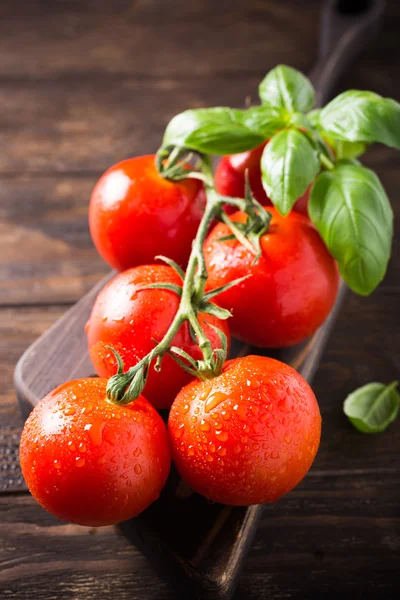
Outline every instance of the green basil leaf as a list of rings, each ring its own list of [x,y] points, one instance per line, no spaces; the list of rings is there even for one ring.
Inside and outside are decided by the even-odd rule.
[[[363,142],[368,143],[379,142],[391,147],[400,149],[400,104],[389,98],[384,98],[372,92],[351,90],[341,94],[321,110],[319,117],[320,126],[326,134],[338,139],[353,142]]]
[[[277,131],[285,127],[287,120],[286,115],[281,111],[272,107],[261,106],[243,110],[220,107],[188,110],[175,116],[168,125],[165,132],[163,142],[164,146],[172,145],[184,147],[202,153],[209,153],[221,155],[247,151],[261,144]]]
[[[294,129],[287,129],[274,136],[264,149],[261,161],[262,181],[265,191],[281,214],[285,215],[289,213],[297,199],[304,194],[309,184],[313,181],[319,170],[319,162],[316,150],[304,134]]]
[[[320,114],[322,109],[318,108],[320,109],[315,109],[308,113],[307,116],[308,120],[310,121],[312,125],[318,128],[319,126],[319,122]]]
[[[381,383],[370,383],[358,389],[349,395],[345,401],[343,408],[344,412],[354,426],[362,433],[376,433],[384,431],[396,418],[398,414],[400,405],[400,396],[396,389],[399,382],[395,381],[386,386]]]
[[[342,163],[338,162],[335,169],[321,173],[312,188],[309,204],[309,215],[319,232],[332,256],[337,260],[342,277],[353,291],[362,295],[369,295],[384,277],[390,255],[393,226],[393,213],[387,196],[378,178],[374,172],[359,165],[351,164],[348,160]]]
[[[290,112],[307,112],[315,105],[315,91],[310,81],[300,72],[293,68],[283,65],[279,65],[269,72],[259,86],[259,95],[263,103],[278,108],[283,108]]]
[[[325,139],[331,147],[335,153],[337,159],[347,159],[356,158],[362,155],[366,152],[367,148],[367,144],[363,142],[352,142],[339,140],[331,137],[325,137]]]
[[[316,129],[324,140],[334,152],[337,160],[348,158],[356,158],[366,152],[367,148],[367,144],[364,142],[352,142],[335,138],[331,135],[328,135],[323,129],[320,123],[320,114],[322,109],[316,109],[307,114],[307,117],[310,122]]]

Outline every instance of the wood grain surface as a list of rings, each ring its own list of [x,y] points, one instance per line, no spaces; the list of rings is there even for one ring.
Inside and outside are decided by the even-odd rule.
[[[59,522],[40,508],[26,491],[16,464],[16,441],[22,425],[12,385],[13,366],[24,350],[108,271],[93,249],[87,226],[87,199],[97,178],[111,163],[131,155],[155,151],[168,118],[184,108],[224,103],[241,106],[248,95],[255,96],[258,81],[276,62],[286,62],[306,71],[313,65],[317,44],[319,2],[315,0],[192,1],[123,0],[71,1],[22,0],[18,3],[3,3],[0,7],[0,511],[0,598],[15,600],[49,599],[174,599],[174,592],[156,575],[144,557],[115,529],[91,530]],[[364,437],[351,428],[341,410],[344,397],[354,388],[373,379],[388,382],[399,377],[400,361],[399,342],[400,252],[400,155],[378,146],[370,151],[365,162],[378,171],[392,201],[397,219],[393,257],[385,281],[369,299],[348,294],[314,383],[324,421],[321,449],[311,472],[298,488],[275,505],[267,506],[237,593],[238,600],[329,599],[342,595],[370,600],[399,597],[400,588],[399,558],[400,554],[400,421],[382,435]],[[400,5],[393,0],[388,3],[382,34],[341,81],[340,88],[369,89],[400,100]]]

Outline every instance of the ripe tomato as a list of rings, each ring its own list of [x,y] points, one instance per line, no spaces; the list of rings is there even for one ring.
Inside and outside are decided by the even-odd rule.
[[[235,279],[250,274],[250,278],[217,296],[218,304],[232,311],[233,316],[229,321],[231,334],[250,344],[262,347],[282,347],[295,344],[312,335],[325,319],[333,306],[337,292],[339,279],[337,265],[328,252],[315,228],[305,216],[292,212],[284,219],[277,210],[270,207],[272,217],[269,232],[261,237],[262,256],[254,265],[254,255],[236,240],[219,241],[231,232],[225,224],[218,223],[211,232],[204,245],[205,259],[209,276],[207,283],[208,290],[219,287]],[[239,212],[230,217],[235,221],[244,222],[245,214]]]
[[[248,356],[227,362],[221,375],[211,380],[204,381],[194,380],[181,390],[171,408],[168,425],[172,447],[172,457],[183,479],[197,492],[216,502],[232,505],[247,505],[274,502],[300,482],[310,468],[319,446],[321,427],[321,417],[316,399],[309,385],[294,369],[278,361],[265,357]]]
[[[155,164],[155,156],[148,155],[129,159],[121,162],[112,167],[99,179],[92,193],[89,209],[89,222],[92,238],[99,253],[112,267],[121,270],[141,264],[153,263],[156,255],[166,255],[185,267],[190,253],[192,240],[195,236],[202,214],[205,202],[205,195],[203,185],[199,180],[189,179],[176,183],[168,181],[158,174]]]
[[[88,378],[68,382],[52,391],[35,407],[25,424],[21,439],[20,459],[23,475],[31,493],[42,506],[60,519],[87,526],[101,526],[118,523],[137,515],[157,499],[166,481],[170,467],[170,454],[168,436],[164,423],[153,407],[142,396],[128,406],[116,406],[106,399],[106,379]]]
[[[180,285],[182,281],[171,267],[163,265],[143,265],[118,274],[99,294],[86,327],[90,356],[97,373],[101,377],[109,377],[116,373],[116,362],[114,356],[106,346],[111,346],[121,355],[126,370],[134,365],[154,348],[155,340],[161,341],[168,329],[177,311],[180,299],[175,292],[163,289],[150,289],[138,291],[142,287],[150,283],[167,282]],[[169,356],[164,356],[160,372],[156,372],[151,366],[144,393],[145,397],[157,408],[169,408],[180,389],[193,377],[186,372]],[[199,315],[199,320],[214,348],[220,348],[221,344],[217,333],[209,324],[219,327],[229,339],[229,332],[227,323],[205,313]],[[178,332],[173,341],[173,345],[178,346],[196,359],[203,357],[200,350],[191,337],[189,327],[186,322]]]
[[[221,194],[226,196],[243,198],[245,193],[245,174],[247,169],[251,190],[256,200],[262,205],[269,206],[272,204],[262,185],[260,161],[266,142],[254,149],[246,152],[222,157],[217,167],[215,175],[215,184],[217,191]],[[298,199],[294,206],[294,210],[306,215],[308,214],[308,203],[310,186],[303,196]],[[227,213],[232,212],[231,208],[227,206]]]

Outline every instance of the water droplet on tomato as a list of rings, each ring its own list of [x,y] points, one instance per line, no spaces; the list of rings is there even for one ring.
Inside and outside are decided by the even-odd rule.
[[[133,455],[136,457],[140,456],[142,454],[142,450],[138,447],[134,450]]]
[[[227,399],[227,395],[225,393],[219,392],[215,392],[208,397],[205,403],[205,405],[204,409],[206,413],[210,412],[212,410],[217,407],[220,403]]]
[[[227,421],[231,418],[232,414],[230,410],[225,410],[221,412],[221,415],[224,420]]]
[[[279,459],[280,455],[278,451],[277,450],[273,450],[271,454],[271,458],[274,459]]]
[[[247,413],[246,406],[243,404],[236,404],[233,408],[237,415],[240,420],[245,421],[246,419]]]
[[[79,445],[79,451],[83,453],[87,452],[86,451],[86,444],[85,444],[81,442]]]
[[[75,460],[75,463],[77,467],[83,467],[85,464],[85,458],[83,457],[78,456]]]
[[[193,445],[189,445],[188,448],[188,454],[189,456],[193,456],[195,452],[194,453],[194,449]]]
[[[259,423],[258,422],[254,422],[253,424],[252,422],[252,429],[254,433],[259,433],[261,428]]]
[[[182,411],[185,415],[189,410],[190,408],[189,404],[185,404],[182,409]]]
[[[194,411],[194,414],[197,415],[200,413],[200,408],[198,407],[196,407]]]
[[[191,419],[191,420],[193,423],[197,422],[197,417],[196,416],[192,416]]]
[[[241,442],[244,443],[246,443],[248,441],[248,437],[246,436],[242,436],[241,438]]]
[[[102,322],[106,322],[107,321],[107,317],[105,314],[102,318]]]
[[[55,461],[54,459],[54,464],[53,462],[55,468],[57,469],[61,469],[61,465],[60,461],[56,459]]]
[[[76,408],[71,406],[69,407],[67,407],[64,411],[64,415],[69,416],[74,415],[76,412]],[[76,400],[76,395],[75,398]]]
[[[115,433],[112,429],[106,429],[103,434],[105,440],[112,445],[116,445],[115,444],[117,440],[117,437]]]
[[[216,431],[215,434],[217,438],[221,441],[226,441],[228,438],[228,434],[226,431],[222,431]]]
[[[117,317],[112,320],[117,323],[121,323],[125,321],[125,317],[123,316],[119,316],[121,317]]]
[[[180,424],[178,428],[175,432],[175,435],[177,439],[180,439],[182,436],[184,432],[184,423]]]
[[[213,457],[209,454],[207,453],[205,457],[208,462],[213,462]]]
[[[33,466],[32,465],[31,470],[34,474],[35,470],[35,467]]]
[[[257,451],[258,450],[260,449],[260,444],[256,443],[253,443],[252,446],[253,450]]]
[[[137,464],[134,466],[134,470],[137,475],[140,475],[141,474],[143,469],[142,468],[139,464]]]
[[[284,435],[284,441],[289,445],[292,441],[292,436],[288,433]]]
[[[103,430],[106,424],[102,421],[95,421],[91,424],[87,424],[84,428],[87,432],[93,446],[99,446],[102,441]]]
[[[217,451],[217,454],[220,456],[225,456],[227,452],[227,449],[225,447],[221,446],[220,445]]]
[[[217,429],[222,429],[222,424],[221,422],[216,420],[214,423],[214,425],[216,428]]]
[[[263,423],[268,419],[268,415],[265,413],[264,413],[259,416],[259,420],[262,424]]]
[[[200,430],[206,432],[210,430],[210,424],[208,422],[203,419],[200,424]]]
[[[211,441],[209,444],[209,448],[212,453],[214,453],[216,451],[216,447]]]
[[[237,444],[234,448],[234,454],[239,454],[241,451],[241,446]]]
[[[82,408],[81,413],[86,415],[90,414],[93,408],[93,405],[89,403],[84,407]]]

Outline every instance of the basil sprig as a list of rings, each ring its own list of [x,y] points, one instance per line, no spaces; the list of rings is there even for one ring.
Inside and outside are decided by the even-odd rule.
[[[332,255],[337,261],[342,276],[352,290],[363,295],[371,293],[384,276],[390,254],[393,225],[393,217],[388,199],[378,178],[373,172],[362,167],[358,159],[371,143],[378,142],[400,149],[400,104],[371,92],[353,90],[341,94],[322,109],[314,109],[315,93],[311,82],[299,71],[284,65],[279,65],[266,75],[259,87],[260,105],[244,110],[221,107],[188,110],[174,117],[167,127],[163,142],[168,151],[174,147],[206,154],[226,155],[248,151],[268,140],[261,159],[262,182],[264,189],[274,205],[282,215],[287,215],[301,196],[312,186],[309,208],[309,215]]]
[[[389,258],[393,229],[393,218],[391,206],[384,190],[377,176],[369,169],[343,161],[332,170],[321,173],[313,186],[309,203],[309,215],[319,232],[332,256],[337,260],[341,275],[351,289],[362,296],[371,293],[384,276]]]
[[[363,433],[376,433],[383,432],[396,418],[398,414],[400,405],[400,396],[396,389],[399,382],[395,381],[386,386],[381,383],[370,383],[358,389],[349,395],[345,401],[343,408],[344,412],[356,429]]]

